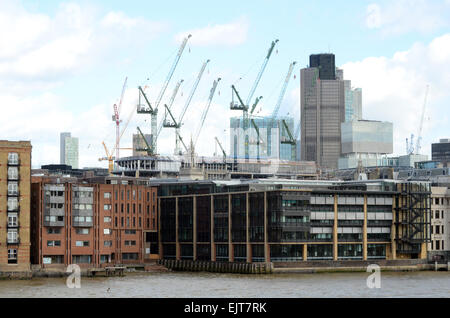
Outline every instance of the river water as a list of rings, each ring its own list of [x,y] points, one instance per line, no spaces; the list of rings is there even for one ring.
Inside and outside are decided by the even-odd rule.
[[[368,289],[366,281],[371,273],[337,273],[291,274],[252,275],[205,273],[170,272],[160,273],[128,273],[123,277],[113,277],[81,278],[81,288],[67,288],[66,283],[66,278],[34,278],[30,280],[0,280],[0,297],[45,297],[69,297],[98,298],[137,297],[178,298],[183,297],[190,298],[209,297],[226,298],[265,298],[269,297],[280,298],[323,297],[411,297],[415,298],[442,297],[450,297],[450,272],[431,272],[381,272],[381,288]]]

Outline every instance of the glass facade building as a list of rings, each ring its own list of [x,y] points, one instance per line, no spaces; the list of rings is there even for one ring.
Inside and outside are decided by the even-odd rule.
[[[388,122],[360,120],[341,123],[342,156],[339,160],[338,167],[340,169],[356,168],[358,165],[360,159],[363,166],[377,166],[382,165],[383,157],[393,152],[393,124]]]
[[[249,127],[246,132],[244,129],[244,122],[242,117],[232,117],[230,120],[230,157],[238,159],[246,159],[246,144],[248,144],[248,159],[275,159],[295,161],[297,156],[296,143],[293,145],[282,142],[289,139],[288,134],[282,123],[282,119],[286,122],[291,134],[294,134],[294,119],[291,117],[280,117],[273,121],[271,117],[266,117],[254,118],[254,121],[259,130],[260,137],[258,146],[258,135],[256,130],[251,124],[249,119]]]
[[[71,133],[66,132],[60,134],[60,164],[64,164],[69,165],[74,169],[78,169],[78,162],[79,156],[78,151],[79,147],[78,138],[71,137]]]

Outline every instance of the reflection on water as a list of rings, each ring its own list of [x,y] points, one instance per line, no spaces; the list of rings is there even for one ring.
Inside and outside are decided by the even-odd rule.
[[[0,281],[0,297],[116,297],[168,297],[172,298],[185,297],[189,298],[206,297],[232,298],[237,297],[275,297],[287,298],[310,297],[450,297],[450,272],[381,272],[381,289],[369,289],[365,283],[370,273],[336,273],[251,275],[203,273],[169,272],[171,273],[129,273],[124,277],[98,278],[81,278],[81,289],[69,289],[65,283],[67,278],[37,278],[30,280],[6,280]]]

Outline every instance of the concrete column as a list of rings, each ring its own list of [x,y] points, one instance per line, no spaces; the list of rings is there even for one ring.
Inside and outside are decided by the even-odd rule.
[[[157,230],[158,236],[158,244],[159,258],[162,259],[163,257],[163,249],[161,233],[161,217],[160,213],[161,209],[161,200],[160,198],[156,199],[158,200],[157,218],[158,224]]]
[[[304,244],[303,247],[303,261],[307,261],[307,244]]]
[[[234,260],[234,253],[232,241],[231,236],[232,221],[231,214],[232,209],[231,206],[231,194],[228,194],[228,234],[229,258],[229,262],[233,262]]]
[[[193,260],[196,261],[197,259],[197,203],[197,196],[194,196],[193,199]]]
[[[210,235],[211,249],[210,247],[211,253],[211,261],[216,261],[216,247],[214,239],[214,195],[212,195],[210,196],[211,200],[211,211],[210,216],[211,220],[210,225]]]
[[[270,250],[268,242],[268,229],[267,210],[267,192],[264,192],[264,248],[265,262],[270,262]]]
[[[396,207],[395,195],[393,195],[393,204],[392,213],[393,215],[391,229],[391,256],[393,260],[397,259],[396,252],[396,243],[395,239],[396,235],[396,228],[395,224],[396,220],[396,215],[395,211]]]
[[[250,263],[251,263],[252,258],[251,254],[250,235],[249,228],[250,224],[249,215],[249,194],[247,191],[246,196],[246,240],[247,262]]]
[[[363,260],[367,260],[367,195],[364,195],[364,212],[363,231]]]
[[[180,247],[179,238],[179,215],[178,210],[179,212],[178,205],[178,197],[176,197],[175,200],[176,207],[175,208],[175,213],[176,221],[175,219],[176,237],[176,259],[179,260],[181,259]]]
[[[338,198],[336,193],[334,196],[334,217],[333,236],[333,260],[335,260],[335,262],[338,258],[338,232],[337,234],[338,226]]]

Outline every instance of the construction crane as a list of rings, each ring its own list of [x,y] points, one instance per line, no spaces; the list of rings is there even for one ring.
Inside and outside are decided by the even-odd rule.
[[[414,144],[414,134],[411,134],[410,139],[406,138],[406,152],[408,155],[413,154],[419,154],[421,148],[421,144],[422,134],[423,124],[426,106],[427,97],[428,95],[429,85],[427,85],[426,88],[424,101],[422,110],[421,119],[418,132],[417,139],[415,145]]]
[[[288,84],[295,65],[298,62],[294,61],[289,66],[288,72],[285,79],[283,86],[276,104],[271,117],[271,124],[272,126],[273,122],[276,118],[286,91],[287,89]]]
[[[116,140],[115,144],[116,152],[116,156],[117,160],[119,158],[119,154],[120,144],[119,145],[120,137],[120,133],[119,135],[120,128],[120,124],[121,120],[120,119],[120,115],[121,107],[126,87],[127,81],[127,77],[126,77],[124,82],[120,99],[118,105],[116,104],[113,105],[114,111],[112,118],[116,125]]]
[[[219,146],[222,152],[223,156],[223,162],[226,162],[226,153],[220,142],[216,136],[215,139],[216,142]]]
[[[195,137],[193,141],[194,148],[197,142],[202,128],[206,118],[208,112],[216,89],[218,84],[221,79],[222,78],[219,78],[213,82],[213,85],[210,91],[210,94],[205,108],[202,114],[200,121],[200,123],[196,132]],[[194,151],[192,148],[191,151]]]
[[[282,88],[276,104],[271,116],[270,122],[268,127],[269,129],[273,128],[274,123],[278,114],[279,110],[287,89],[288,84],[292,74],[294,67],[297,62],[293,61],[289,66],[289,68]],[[271,157],[272,151],[271,147],[272,145],[271,136],[270,132],[267,137],[268,142],[267,149],[267,155]]]
[[[426,106],[427,99],[429,87],[429,85],[427,85],[426,88],[425,96],[423,106],[421,119],[420,123],[419,130],[416,143],[416,149],[415,147],[416,154],[420,154],[419,153],[421,149],[421,145],[422,133],[424,118]]]
[[[245,105],[243,101],[234,85],[232,85],[232,101],[230,104],[230,110],[243,110],[243,128],[245,136],[245,157],[247,161],[249,158],[249,141],[248,134],[247,130],[249,126],[248,124],[249,116],[248,112],[249,108],[249,104],[254,94],[269,60],[274,48],[276,44],[279,40],[272,41],[272,42],[262,66],[252,87],[245,103]],[[255,102],[251,110],[250,115],[252,114],[257,105],[259,101],[262,97],[258,97]],[[238,102],[233,101],[235,95],[238,101]]]
[[[188,40],[191,36],[190,33],[183,41],[180,47],[174,62],[168,74],[161,90],[154,105],[154,107],[150,107],[150,109],[140,108],[137,109],[137,113],[142,114],[151,114],[151,125],[152,143],[152,148],[155,153],[157,149],[157,119],[158,107],[163,97],[167,87],[171,79],[174,72],[183,52]],[[150,106],[150,104],[146,98],[148,106]]]
[[[179,129],[181,125],[180,125],[179,121],[178,123],[170,110],[167,105],[164,105],[166,109],[167,112],[172,120],[172,122],[166,122],[165,127]],[[177,138],[176,142],[178,143],[178,139],[180,140],[186,151],[187,152],[188,150],[183,140],[179,134],[176,134],[176,138]],[[181,156],[181,150],[180,150],[174,154],[180,154]]]
[[[144,134],[143,134],[141,130],[137,125],[137,129],[139,133],[143,139],[146,146],[145,148],[137,148],[134,150],[139,151],[146,151],[149,156],[153,156],[154,154],[153,150],[151,146],[147,141]]]
[[[182,110],[179,117],[178,122],[179,126],[175,128],[175,149],[174,154],[178,154],[181,152],[178,141],[180,140],[181,142],[180,133],[180,128],[183,121],[184,116],[196,90],[201,79],[205,69],[210,60],[208,58],[208,60],[204,62],[202,66],[195,82],[188,97]],[[168,127],[170,126],[165,126]]]
[[[103,142],[102,142],[106,155],[106,157],[102,157],[97,160],[102,161],[107,160],[108,162],[108,171],[111,176],[114,169],[114,160],[119,159],[113,156],[113,155],[115,148],[110,152],[109,151],[105,143]],[[132,148],[122,148],[120,149],[127,150],[132,150]]]
[[[182,78],[176,85],[173,92],[168,106],[165,103],[165,108],[166,108],[164,117],[161,121],[159,125],[158,130],[156,136],[156,138],[158,138],[162,129],[162,127],[166,127],[169,126],[166,121],[167,117],[167,111],[170,110],[173,104],[180,87],[184,80]]]

